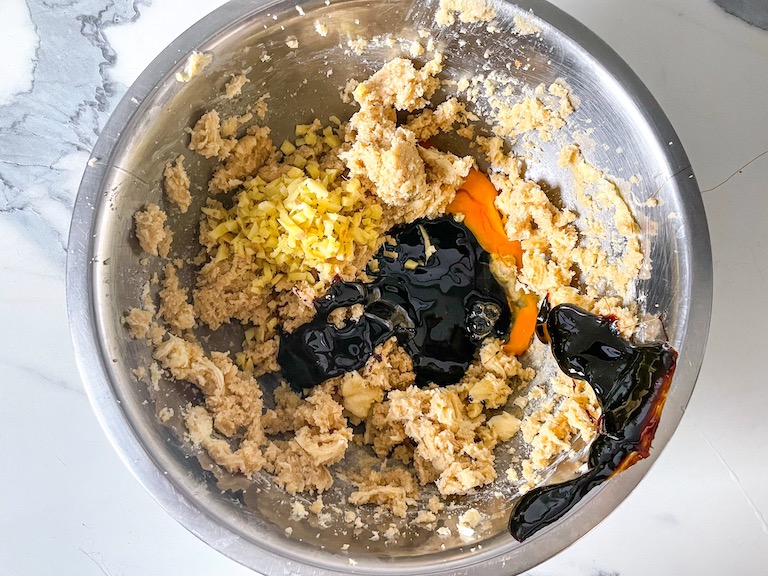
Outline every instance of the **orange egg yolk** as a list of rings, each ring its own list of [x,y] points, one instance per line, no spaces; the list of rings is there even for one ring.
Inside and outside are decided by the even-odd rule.
[[[522,247],[519,241],[509,239],[505,232],[502,217],[495,205],[498,192],[485,174],[472,168],[447,209],[448,214],[461,214],[465,217],[463,222],[472,232],[483,249],[495,256],[502,257],[512,256],[519,270],[522,262]],[[538,312],[537,299],[534,294],[526,294],[517,302],[509,301],[515,316],[508,341],[504,346],[504,351],[509,354],[520,355],[528,349],[534,334]]]
[[[464,215],[464,224],[471,230],[482,247],[489,253],[500,256],[512,255],[519,269],[522,259],[522,248],[520,242],[515,240],[509,240],[504,229],[502,218],[494,203],[498,193],[486,175],[476,169],[471,169],[463,184],[456,194],[454,200],[447,206],[447,212],[451,214],[460,213]]]

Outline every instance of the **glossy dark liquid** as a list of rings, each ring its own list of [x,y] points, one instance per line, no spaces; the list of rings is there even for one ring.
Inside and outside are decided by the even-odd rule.
[[[621,338],[611,320],[590,314],[573,305],[561,305],[549,310],[546,301],[542,308],[537,334],[539,338],[550,342],[553,353],[561,369],[573,378],[585,380],[591,384],[603,408],[600,433],[591,447],[587,472],[571,481],[535,489],[524,495],[511,515],[508,529],[518,541],[523,541],[542,528],[558,520],[594,487],[648,455],[676,364],[677,352],[666,343],[636,346]]]
[[[337,281],[327,294],[316,302],[317,314],[314,319],[290,334],[282,334],[278,359],[284,376],[295,389],[309,388],[327,379],[364,366],[377,345],[394,335],[413,360],[417,384],[422,385],[433,382],[442,386],[458,382],[471,362],[477,348],[484,338],[491,335],[502,338],[509,332],[510,313],[504,290],[490,272],[490,255],[482,249],[469,229],[449,216],[433,220],[421,220],[393,229],[390,233],[397,244],[383,246],[375,256],[379,268],[371,283]],[[341,330],[328,322],[328,314],[338,308],[363,303],[366,312],[358,322],[348,322]],[[436,251],[427,258],[425,252],[425,234]]]

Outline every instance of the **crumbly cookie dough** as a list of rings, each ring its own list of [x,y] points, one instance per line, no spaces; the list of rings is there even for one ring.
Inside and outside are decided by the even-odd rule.
[[[190,131],[189,150],[217,162],[201,212],[199,239],[202,250],[193,286],[182,286],[176,266],[166,263],[157,307],[131,308],[123,319],[131,338],[151,341],[155,363],[149,371],[197,386],[205,400],[181,411],[189,440],[224,470],[251,478],[265,470],[288,494],[322,494],[340,478],[354,486],[347,501],[354,506],[376,505],[403,519],[412,511],[417,523],[432,526],[445,505],[438,496],[431,497],[425,510],[416,509],[425,487],[432,485],[442,497],[464,495],[495,482],[515,484],[521,493],[541,482],[554,462],[593,440],[601,412],[588,385],[558,373],[526,393],[540,366],[534,351],[520,358],[504,353],[502,340],[486,339],[461,381],[453,386],[417,388],[411,358],[393,339],[379,345],[365,366],[299,394],[283,383],[265,400],[257,377],[278,371],[279,329],[290,332],[315,316],[314,302],[336,278],[366,279],[365,267],[392,225],[443,214],[476,160],[422,145],[437,134],[456,132],[469,140],[489,166],[488,175],[499,193],[496,202],[509,238],[521,241],[524,256],[515,268],[493,261],[492,270],[510,294],[522,290],[557,303],[569,301],[596,313],[613,315],[625,336],[637,328],[637,309],[631,293],[642,259],[638,228],[626,203],[608,176],[588,164],[575,145],[563,146],[559,164],[571,174],[576,195],[587,212],[611,212],[617,224],[607,237],[590,216],[556,206],[540,183],[526,179],[523,161],[508,151],[510,143],[529,137],[551,142],[577,106],[570,89],[563,81],[540,87],[515,102],[503,91],[490,96],[492,133],[475,136],[477,117],[458,93],[497,90],[487,77],[454,87],[458,95],[434,103],[444,59],[437,54],[422,66],[404,58],[393,59],[365,81],[348,83],[348,92],[360,109],[345,123],[337,118],[296,126],[295,138],[276,144],[268,127],[255,123],[266,115],[266,94],[255,103],[256,112],[224,118],[213,108],[202,115]],[[153,203],[134,215],[140,247],[153,256],[168,258],[172,237],[163,211]],[[213,331],[230,324],[242,324],[245,339],[237,352],[209,351],[194,333],[201,326]],[[446,23],[489,21],[496,15],[489,3],[442,0],[441,14]],[[167,198],[185,212],[192,200],[182,155],[164,171]],[[370,461],[353,474],[341,466],[353,442],[367,449]],[[498,462],[503,445],[517,437],[527,448],[502,467]],[[469,538],[483,518],[475,509],[461,515],[459,533]],[[341,325],[359,320],[363,310],[355,306],[337,311],[330,320]],[[247,80],[243,75],[228,82],[225,97],[236,97]],[[605,243],[623,248],[618,256],[605,253]],[[398,530],[393,524],[383,535],[395,539]],[[315,501],[318,515],[324,510],[321,498]],[[440,527],[438,535],[451,535],[450,528]]]
[[[496,16],[496,12],[491,3],[487,0],[440,0],[439,6],[435,18],[436,23],[440,26],[445,26],[455,24],[457,16],[461,23],[486,22],[491,22]]]
[[[186,83],[201,73],[203,69],[209,65],[213,60],[213,55],[209,53],[203,53],[196,51],[194,51],[188,58],[181,72],[176,73],[175,77],[178,82]]]
[[[473,164],[472,157],[460,158],[451,154],[420,146],[417,133],[408,126],[397,126],[396,112],[402,110],[411,111],[423,110],[439,85],[438,75],[442,69],[442,55],[438,55],[418,70],[410,60],[399,58],[388,62],[384,67],[354,89],[353,96],[361,109],[350,119],[348,136],[352,145],[340,155],[352,176],[369,179],[378,197],[393,210],[395,221],[411,221],[423,217],[434,217],[444,212]],[[423,137],[426,126],[436,124],[430,131],[437,131],[448,125],[443,111],[435,124],[435,114],[419,123],[416,119],[412,123]]]
[[[241,95],[243,86],[250,81],[245,74],[240,74],[232,77],[232,78],[225,86],[225,93],[224,97],[227,99],[232,99],[236,97]]]
[[[190,181],[184,166],[185,156],[179,155],[173,164],[169,161],[166,165],[164,173],[164,186],[166,194],[169,200],[178,206],[180,213],[186,213],[191,203],[190,185]]]
[[[142,249],[149,254],[153,256],[167,257],[169,253],[173,237],[171,229],[165,225],[167,217],[166,213],[160,209],[158,205],[154,204],[149,204],[145,209],[137,211],[134,215],[135,227],[136,236]]]

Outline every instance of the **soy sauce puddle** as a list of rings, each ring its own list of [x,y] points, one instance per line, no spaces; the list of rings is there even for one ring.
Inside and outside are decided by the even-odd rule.
[[[592,386],[603,409],[600,433],[590,449],[587,472],[570,481],[534,489],[523,496],[510,517],[509,530],[514,538],[522,542],[536,532],[560,519],[580,501],[590,490],[648,455],[675,368],[678,353],[666,343],[635,346],[620,337],[611,319],[593,315],[575,306],[564,304],[551,309],[545,300],[540,311],[537,334],[542,341],[549,342],[561,370],[573,378],[585,380]]]
[[[282,334],[278,359],[284,377],[296,389],[309,388],[328,379],[363,367],[377,346],[394,335],[412,358],[417,385],[448,385],[459,381],[472,361],[476,350],[487,336],[505,337],[510,327],[510,312],[505,292],[490,271],[490,255],[479,244],[469,228],[449,217],[443,217],[432,220],[422,219],[389,231],[396,245],[384,245],[374,257],[379,269],[371,283],[336,281],[325,296],[316,301],[317,314],[313,320],[289,334]],[[349,321],[339,329],[327,319],[333,310],[362,303],[366,313],[356,322]]]

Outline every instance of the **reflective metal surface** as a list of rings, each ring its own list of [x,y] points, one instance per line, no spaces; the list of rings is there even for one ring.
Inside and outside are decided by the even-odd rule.
[[[296,2],[233,0],[200,22],[169,46],[130,88],[102,133],[82,182],[72,222],[67,277],[70,320],[80,369],[93,407],[117,451],[142,484],[185,527],[219,551],[265,574],[516,574],[532,567],[571,544],[609,514],[641,479],[675,430],[693,389],[705,347],[711,304],[711,255],[706,222],[697,184],[676,134],[646,88],[610,48],[574,20],[542,0],[497,4],[501,33],[488,34],[484,24],[467,24],[463,35],[430,26],[436,2],[334,0],[329,7],[322,1],[301,2],[305,16],[295,9]],[[220,99],[228,75],[252,67],[242,101],[270,92],[268,123],[276,143],[291,135],[295,123],[336,115],[347,118],[355,109],[341,104],[338,91],[349,78],[363,79],[391,57],[405,54],[399,42],[393,48],[380,38],[360,57],[345,46],[348,39],[389,34],[396,38],[418,39],[418,28],[429,28],[447,59],[445,77],[456,79],[494,70],[509,74],[507,64],[517,59],[527,64],[514,74],[531,87],[563,76],[582,101],[565,130],[582,145],[588,161],[625,181],[635,174],[641,183],[624,189],[644,231],[644,245],[653,263],[651,276],[637,287],[648,314],[659,314],[669,340],[680,352],[680,361],[650,458],[594,491],[567,518],[520,545],[506,534],[505,523],[512,503],[503,491],[471,500],[491,518],[470,544],[457,537],[445,540],[402,523],[403,536],[397,545],[355,536],[349,526],[320,527],[288,521],[289,499],[263,475],[252,482],[212,474],[213,464],[196,456],[178,432],[181,422],[160,423],[154,400],[179,408],[195,397],[191,390],[168,385],[158,391],[136,382],[130,370],[149,361],[149,349],[127,338],[119,321],[125,309],[139,304],[142,287],[159,265],[142,266],[140,250],[131,235],[133,212],[146,203],[160,201],[162,170],[167,160],[185,152],[193,182],[206,182],[213,166],[185,149],[184,130],[213,105],[223,114],[241,112],[236,103]],[[554,144],[528,154],[528,175],[561,189],[563,202],[569,203],[565,173],[557,166]],[[174,224],[174,248],[188,246],[187,255],[193,255],[200,193],[188,214]],[[193,49],[213,52],[214,62],[187,85],[173,79]],[[518,36],[511,33],[513,16],[521,13],[541,27],[540,35]],[[211,341],[218,350],[238,343],[238,334],[232,333]],[[328,37],[317,35],[312,24],[319,17],[329,26]],[[290,49],[284,41],[291,35],[298,39],[299,49]],[[644,201],[658,197],[661,205],[649,209]],[[343,501],[343,487],[326,501]],[[288,524],[295,530],[289,539],[283,530]]]

